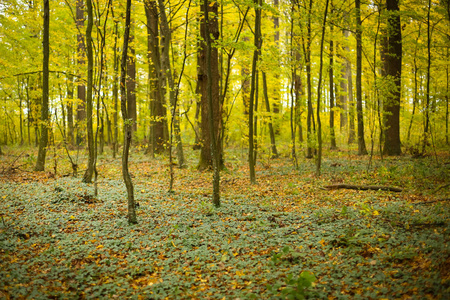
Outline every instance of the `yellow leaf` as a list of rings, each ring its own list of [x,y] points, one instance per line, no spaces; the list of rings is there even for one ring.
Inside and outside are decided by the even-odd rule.
[[[103,245],[99,245],[98,244],[97,249],[100,249],[104,247]]]
[[[373,215],[375,216],[379,215],[379,213],[376,209],[374,212],[373,210]]]

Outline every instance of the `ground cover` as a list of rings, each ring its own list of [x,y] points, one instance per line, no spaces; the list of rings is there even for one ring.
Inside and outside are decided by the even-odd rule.
[[[70,172],[70,167],[59,160],[59,174],[31,172],[33,157],[18,157],[19,152],[2,157],[0,184],[0,295],[8,299],[33,298],[38,299],[55,298],[220,299],[413,299],[448,299],[450,295],[450,245],[449,154],[416,159],[407,156],[374,160],[368,171],[368,158],[337,151],[327,153],[321,177],[315,177],[313,161],[300,159],[298,169],[294,169],[289,159],[262,160],[257,167],[257,185],[250,185],[245,155],[238,151],[227,153],[227,169],[222,172],[221,183],[222,206],[216,209],[210,204],[212,173],[195,171],[196,153],[187,151],[189,166],[184,169],[176,169],[174,193],[168,193],[168,162],[165,158],[148,159],[140,150],[132,154],[130,165],[138,208],[138,224],[129,226],[126,219],[126,196],[120,169],[120,160],[99,158],[99,196],[93,197],[93,185],[82,184],[80,178],[60,176]],[[403,188],[402,192],[339,189],[329,190],[324,186],[338,183],[361,185],[380,185]],[[11,168],[12,161],[21,168]]]

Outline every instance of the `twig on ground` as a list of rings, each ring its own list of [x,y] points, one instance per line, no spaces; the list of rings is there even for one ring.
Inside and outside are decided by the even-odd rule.
[[[324,187],[329,190],[338,189],[344,189],[365,190],[379,190],[397,192],[401,192],[403,189],[395,187],[386,186],[366,185],[362,185],[342,184],[335,184],[333,185],[329,185]]]

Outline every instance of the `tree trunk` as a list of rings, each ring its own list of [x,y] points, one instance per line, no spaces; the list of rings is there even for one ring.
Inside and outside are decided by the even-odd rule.
[[[201,127],[202,145],[198,169],[201,170],[212,168],[213,164],[211,145],[211,138],[208,111],[208,73],[209,69],[207,65],[207,46],[205,43],[206,38],[206,33],[209,32],[212,46],[219,37],[218,22],[218,2],[212,2],[208,7],[208,13],[212,13],[208,24],[201,22],[200,27],[200,31],[202,39],[199,49],[200,53],[199,60],[198,80],[199,80],[201,96]],[[211,47],[211,73],[212,95],[214,122],[215,137],[219,142],[222,123],[222,109],[220,104],[219,89],[218,49],[215,47]],[[223,162],[221,148],[218,146],[218,154],[219,168],[222,168]],[[203,4],[201,9],[204,9]]]
[[[34,171],[45,171],[46,150],[48,142],[49,111],[49,56],[50,52],[49,37],[50,9],[49,0],[44,0],[43,28],[43,80],[41,116],[41,135],[39,145],[38,155]]]
[[[307,78],[307,145],[306,158],[313,158],[313,152],[312,143],[314,138],[313,127],[313,114],[312,97],[311,58],[311,45],[312,41],[311,30],[311,26],[312,8],[313,0],[310,0],[308,9],[307,32],[307,38],[306,45],[305,58]]]
[[[249,127],[249,150],[248,155],[250,174],[250,181],[252,184],[256,183],[255,168],[254,143],[254,121],[253,123],[254,113],[255,93],[257,88],[256,86],[257,82],[256,78],[257,74],[257,64],[261,47],[261,4],[260,0],[255,0],[255,18],[254,41],[255,49],[253,55],[252,67],[251,82],[250,94],[249,113],[248,123]]]
[[[132,120],[133,124],[132,125],[132,130],[134,134],[137,129],[137,124],[136,89],[136,61],[134,45],[134,21],[131,21],[130,28],[129,48],[127,60],[127,72],[126,85],[127,97],[128,105],[127,103],[128,113],[128,117]]]
[[[213,72],[214,64],[218,64],[217,57],[217,48],[215,48],[216,56],[213,64],[213,53],[211,37],[218,38],[218,32],[213,31],[214,28],[218,30],[217,15],[218,9],[217,2],[214,2],[212,12],[216,14],[210,20],[209,16],[209,9],[211,5],[208,0],[204,0],[203,6],[205,31],[206,51],[207,85],[208,115],[211,154],[213,165],[213,169],[214,173],[213,178],[213,193],[212,202],[216,207],[220,207],[220,175],[219,171],[220,163],[220,156],[218,144],[218,139],[216,139],[216,133],[220,132],[219,128],[215,128],[215,120],[222,117],[219,115],[215,115],[216,107],[213,106],[218,104],[214,103],[213,94]],[[218,71],[218,66],[216,66],[216,67]]]
[[[360,0],[355,0],[356,18],[356,44],[357,42],[356,51],[357,55],[356,83],[356,89],[357,105],[356,109],[357,113],[358,135],[358,155],[367,155],[366,144],[365,145],[364,134],[363,109],[362,104],[362,67],[362,30],[361,26],[360,5]]]
[[[427,67],[426,96],[425,119],[424,133],[423,137],[422,154],[424,154],[426,150],[426,147],[428,143],[429,127],[429,121],[430,99],[430,84],[431,70],[430,72],[431,66],[431,35],[430,16],[431,4],[431,0],[428,0],[427,23]]]
[[[80,145],[84,142],[85,134],[84,129],[85,131],[86,109],[85,111],[86,93],[86,87],[81,79],[77,87],[77,93],[78,101],[76,117],[76,127],[77,131],[76,144]],[[83,0],[76,0],[76,23],[78,31],[77,38],[77,57],[78,69],[81,70],[84,68],[85,62],[85,52],[84,35],[82,34],[82,30],[84,26],[84,7]]]
[[[320,57],[319,74],[319,78],[317,90],[317,108],[316,112],[317,116],[317,125],[318,125],[317,129],[318,151],[316,161],[316,173],[319,177],[321,173],[322,151],[322,139],[321,120],[320,115],[321,93],[322,76],[323,62],[323,54],[324,42],[326,30],[326,22],[328,10],[329,0],[326,0],[325,9],[322,27],[322,34],[320,46]]]
[[[349,130],[348,143],[349,145],[353,143],[354,143],[356,134],[355,129],[355,103],[353,95],[353,81],[352,76],[351,63],[347,60],[346,67],[346,76],[348,84],[348,96],[347,100],[348,104],[348,118]]]
[[[68,141],[69,145],[74,145],[75,141],[74,136],[74,128],[73,107],[74,88],[73,83],[73,77],[72,75],[68,75],[67,82],[67,96],[69,100],[67,103],[66,108],[67,113],[68,133],[67,138],[68,136]]]
[[[150,91],[151,121],[151,128],[150,145],[154,154],[159,154],[163,152],[168,141],[167,114],[164,102],[164,95],[165,93],[159,79],[162,71],[160,53],[158,10],[156,1],[150,0],[145,0],[145,8],[147,23],[147,30],[148,38],[147,43],[148,49],[149,71],[148,69],[151,90]]]
[[[123,48],[121,63],[120,93],[121,95],[121,109],[124,126],[124,135],[122,161],[122,172],[125,185],[126,185],[128,202],[128,222],[131,224],[137,224],[137,220],[135,208],[134,193],[134,189],[128,167],[129,151],[132,139],[132,119],[129,118],[127,110],[127,106],[126,77],[128,43],[130,34],[131,3],[131,0],[127,0],[126,11],[125,29],[124,34]]]
[[[388,13],[388,26],[387,30],[388,34],[387,54],[384,63],[385,72],[389,79],[393,81],[395,85],[394,90],[389,92],[386,98],[385,96],[383,106],[385,112],[384,116],[385,120],[385,136],[383,153],[386,155],[401,155],[400,130],[400,112],[401,90],[402,46],[402,39],[398,0],[386,0],[386,6]]]
[[[333,65],[334,61],[333,56],[333,50],[334,52],[333,45],[333,27],[334,26],[330,25],[330,45],[329,62],[330,66],[329,67],[329,82],[330,104],[330,120],[329,118],[330,135],[331,149],[337,149],[336,142],[334,124],[334,108],[335,104],[334,95],[334,84]]]
[[[267,82],[266,77],[266,73],[262,72],[263,85],[263,89],[265,104],[266,110],[269,115],[269,119],[268,123],[270,139],[271,141],[271,158],[277,158],[279,155],[277,151],[275,137],[275,133],[274,131],[272,119],[270,106],[268,94]]]
[[[113,61],[114,76],[113,83],[113,100],[114,104],[113,119],[113,131],[114,129],[113,138],[113,158],[115,158],[118,151],[118,93],[119,88],[118,85],[119,77],[118,73],[119,67],[119,58],[117,54],[118,27],[118,23],[115,19],[114,24],[114,47],[113,52],[114,50]],[[114,11],[111,5],[112,15],[114,19]]]
[[[407,140],[409,143],[410,139],[411,129],[412,128],[413,120],[415,113],[417,103],[418,99],[418,82],[417,78],[419,69],[417,63],[417,45],[416,43],[414,54],[413,63],[414,83],[413,108],[409,126],[408,129],[407,136]],[[421,31],[421,26],[419,22],[418,36],[417,39],[421,38],[420,37]]]
[[[88,145],[88,159],[87,168],[82,180],[82,182],[86,183],[90,183],[92,179],[95,168],[95,150],[96,144],[94,143],[93,122],[93,70],[94,66],[93,57],[92,34],[93,23],[93,17],[92,0],[87,0],[87,4],[88,22],[86,30],[86,45],[88,65],[87,70],[87,83],[86,104],[86,108],[87,120],[86,124]]]

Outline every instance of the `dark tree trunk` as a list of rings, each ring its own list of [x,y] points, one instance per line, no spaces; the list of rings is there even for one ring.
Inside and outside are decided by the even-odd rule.
[[[43,28],[43,81],[41,115],[41,135],[39,145],[38,155],[34,171],[45,171],[46,150],[48,142],[49,111],[49,56],[50,52],[49,37],[50,11],[50,6],[49,4],[50,0],[44,0]]]
[[[76,130],[77,128],[76,144],[80,145],[84,142],[85,134],[84,129],[85,131],[86,109],[85,111],[86,93],[86,87],[81,79],[77,87],[77,93],[78,101],[76,117]],[[83,0],[76,0],[76,23],[78,31],[77,38],[77,57],[78,69],[81,70],[84,68],[85,62],[85,51],[84,36],[82,32],[84,25],[84,7]]]
[[[218,11],[217,2],[214,2],[215,9],[211,10],[215,14],[211,20],[209,17],[209,8],[211,5],[208,0],[204,0],[203,6],[205,29],[206,53],[207,83],[208,117],[210,141],[211,157],[213,165],[213,169],[214,173],[213,178],[213,193],[212,202],[216,207],[220,207],[220,173],[219,171],[220,165],[219,141],[216,137],[216,134],[220,132],[215,126],[215,119],[221,118],[221,116],[215,114],[216,109],[213,97],[213,74],[213,64],[217,64],[218,60],[213,60],[213,53],[211,37],[218,38],[218,34],[217,11]],[[217,29],[217,32],[214,31],[210,29]],[[214,48],[216,53],[217,56],[217,48]],[[218,66],[216,66],[217,70],[218,73]],[[218,112],[221,112],[220,108]],[[217,35],[213,34],[217,33]],[[203,125],[203,118],[202,123]]]
[[[147,19],[148,49],[149,71],[148,69],[150,84],[150,96],[151,118],[150,131],[151,129],[150,140],[151,150],[154,154],[158,154],[164,152],[164,146],[168,141],[168,136],[167,113],[164,104],[164,91],[159,78],[162,70],[161,66],[159,32],[158,10],[156,1],[150,0],[146,0],[145,5],[146,17]]]
[[[86,45],[88,65],[87,70],[87,83],[86,104],[86,108],[87,120],[86,124],[88,145],[88,159],[87,168],[82,180],[82,182],[89,183],[92,181],[93,174],[95,169],[95,148],[93,128],[93,70],[94,66],[93,57],[92,34],[93,23],[93,15],[92,0],[87,0],[87,4],[88,22],[86,30]]]
[[[316,161],[316,173],[319,177],[321,173],[322,153],[322,137],[321,120],[320,115],[321,93],[322,76],[323,62],[323,52],[324,44],[326,29],[326,22],[328,10],[329,0],[326,0],[325,10],[324,15],[322,27],[322,34],[320,46],[320,57],[319,74],[319,78],[317,90],[317,108],[316,112],[317,118],[317,131],[318,149]]]
[[[129,158],[129,151],[132,139],[132,122],[127,111],[127,95],[126,88],[127,60],[128,44],[130,33],[131,4],[131,0],[127,0],[125,26],[122,57],[121,62],[120,92],[121,96],[121,107],[122,117],[124,124],[124,135],[122,159],[122,172],[127,191],[128,207],[128,222],[131,224],[137,224],[137,220],[135,208],[134,193],[134,189],[129,170],[128,162]]]
[[[199,49],[200,52],[199,61],[198,80],[200,85],[201,99],[201,127],[202,145],[198,169],[203,170],[213,167],[213,162],[211,148],[211,138],[208,111],[208,73],[209,69],[207,65],[207,56],[206,33],[209,32],[212,46],[219,37],[218,20],[218,3],[214,2],[207,6],[210,14],[209,24],[205,24],[205,21],[201,22],[200,27],[200,31],[202,39]],[[222,123],[222,109],[220,104],[219,89],[218,48],[211,46],[211,72],[212,98],[215,136],[217,140],[216,143],[220,140],[220,135]],[[220,147],[218,147],[218,153],[219,169],[223,166],[222,152]],[[204,13],[204,7],[202,4],[202,12]]]
[[[399,9],[398,4],[398,0],[386,0],[386,6],[388,13],[388,26],[387,30],[388,34],[387,53],[384,63],[384,67],[387,77],[394,82],[395,86],[393,91],[390,91],[388,95],[384,99],[383,107],[385,112],[384,116],[385,120],[385,136],[383,153],[386,155],[401,155],[400,130],[400,111],[401,89],[402,53],[402,37],[401,33]]]
[[[431,0],[428,0],[427,23],[427,67],[426,96],[425,119],[424,133],[422,149],[422,153],[425,153],[428,144],[429,126],[429,122],[430,100],[430,93],[431,61],[431,35],[430,16],[431,4]]]
[[[351,63],[347,60],[346,67],[346,76],[348,83],[348,96],[347,100],[348,104],[348,119],[349,129],[348,144],[350,144],[354,143],[356,135],[355,128],[355,103],[353,95],[353,83],[351,67]]]
[[[254,121],[253,123],[254,113],[255,93],[257,89],[257,64],[259,57],[261,46],[261,7],[260,9],[261,1],[259,0],[255,0],[255,18],[254,41],[255,49],[253,55],[252,67],[251,84],[250,94],[249,113],[248,123],[249,127],[249,150],[248,155],[250,174],[250,181],[252,184],[256,183],[255,168],[254,143]]]
[[[73,105],[74,91],[73,80],[73,76],[69,75],[67,79],[67,96],[69,100],[67,103],[66,108],[67,114],[68,134],[67,133],[68,140],[68,144],[70,145],[74,145],[75,141],[74,136],[74,126]]]
[[[262,71],[263,86],[263,90],[265,103],[266,111],[268,112],[269,116],[268,126],[271,143],[271,158],[277,158],[279,155],[277,151],[275,137],[275,131],[274,131],[272,119],[270,106],[268,94],[267,82],[266,77],[266,73]],[[295,149],[294,152],[295,154]]]
[[[335,133],[334,122],[334,109],[335,105],[334,92],[334,83],[333,66],[334,60],[333,55],[334,55],[333,51],[334,51],[333,39],[332,38],[330,39],[330,43],[329,64],[330,64],[329,69],[329,82],[330,104],[330,120],[329,118],[330,135],[331,149],[335,149],[337,148],[336,143]],[[334,37],[333,36],[333,27],[331,24],[330,31],[330,37]]]
[[[311,60],[311,42],[312,44],[311,27],[312,7],[313,1],[311,0],[309,2],[308,12],[307,29],[305,58],[307,78],[307,145],[306,158],[313,158],[313,149],[311,145],[314,138],[313,127],[314,120],[313,119],[312,91]]]
[[[118,23],[115,19],[114,30],[115,35],[114,39],[114,43],[113,68],[114,72],[113,79],[113,102],[114,107],[113,118],[113,146],[112,144],[113,152],[113,158],[115,158],[118,151],[118,99],[119,89],[118,85],[119,81],[119,74],[118,76],[119,68],[119,57],[117,54],[118,27]],[[112,15],[114,19],[114,11],[111,5]]]
[[[137,129],[137,124],[136,89],[136,61],[134,45],[133,40],[134,42],[134,37],[133,30],[134,32],[133,20],[130,25],[129,49],[128,53],[127,62],[127,72],[126,85],[127,97],[128,105],[127,103],[128,112],[128,116],[132,121],[132,128],[134,134]]]
[[[358,141],[358,155],[367,155],[367,151],[364,136],[363,108],[362,103],[362,47],[362,30],[361,25],[360,4],[360,0],[355,0],[356,16],[356,44],[357,42],[356,51],[357,56],[356,77],[356,91],[357,105],[356,109],[357,113],[358,135],[357,133]]]

